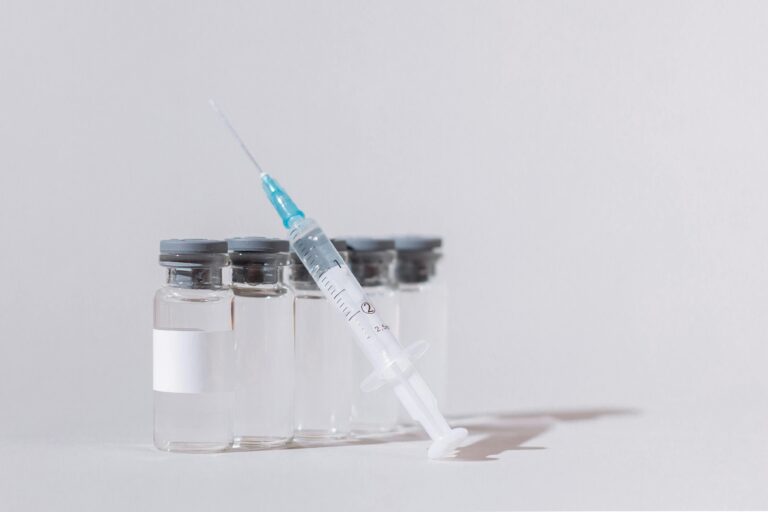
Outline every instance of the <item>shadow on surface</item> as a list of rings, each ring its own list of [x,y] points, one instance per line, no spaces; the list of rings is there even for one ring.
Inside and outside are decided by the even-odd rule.
[[[466,428],[470,431],[469,443],[458,449],[456,457],[450,460],[467,461],[489,461],[498,460],[498,456],[506,451],[521,450],[544,450],[544,447],[524,445],[549,430],[558,423],[580,421],[588,421],[610,416],[622,416],[638,414],[637,410],[626,408],[594,408],[584,409],[519,412],[485,413],[470,415],[454,416],[449,419],[452,426]],[[359,446],[398,442],[426,441],[430,438],[419,428],[413,427],[390,433],[362,437],[328,441],[293,442],[285,448],[292,449],[321,448],[344,446]]]
[[[511,450],[541,450],[545,447],[523,446],[524,444],[549,430],[558,423],[565,422],[594,420],[602,417],[639,414],[637,410],[625,408],[597,408],[591,409],[496,413],[490,413],[483,415],[462,416],[452,418],[452,425],[468,428],[471,438],[479,434],[481,439],[459,448],[454,460],[463,461],[489,461],[498,460],[498,455]]]

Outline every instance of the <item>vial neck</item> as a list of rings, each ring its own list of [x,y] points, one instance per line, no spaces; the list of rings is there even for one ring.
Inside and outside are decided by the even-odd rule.
[[[386,250],[388,251],[354,252],[349,252],[349,266],[352,273],[362,286],[366,287],[389,286],[393,286],[393,276],[392,271],[395,258],[395,251]]]
[[[360,262],[352,262],[349,266],[353,274],[363,287],[389,286],[392,284],[391,273],[391,268],[388,263]]]
[[[283,269],[282,265],[263,263],[254,263],[252,264],[232,267],[232,278],[233,284],[240,284],[254,286],[272,286],[282,282],[283,273]]]
[[[396,278],[399,283],[417,284],[426,283],[434,280],[435,276],[435,268],[436,266],[434,262],[410,262],[398,264],[396,271]]]
[[[440,253],[425,252],[423,253],[400,253],[396,264],[395,273],[398,283],[413,284],[417,284],[426,283],[434,280],[436,275],[437,263],[440,258]]]
[[[222,271],[222,267],[167,267],[166,284],[169,286],[194,289],[214,289],[223,287]]]

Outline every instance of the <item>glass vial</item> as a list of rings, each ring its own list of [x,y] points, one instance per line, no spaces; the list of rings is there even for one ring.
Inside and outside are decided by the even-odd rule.
[[[293,335],[293,294],[283,281],[283,273],[288,261],[289,242],[285,240],[256,237],[228,239],[232,269],[232,289],[234,293],[235,361],[234,443],[236,448],[255,449],[283,446],[289,442],[293,433],[294,340]]]
[[[441,255],[442,238],[408,236],[395,238],[397,257],[395,274],[398,284],[398,292],[400,303],[400,329],[401,339],[408,344],[423,340],[429,343],[428,351],[415,363],[417,368],[434,393],[441,411],[445,406],[446,396],[447,301],[448,297],[447,288],[439,278],[437,270]]]
[[[345,323],[325,297],[295,253],[291,253],[290,277],[289,282],[294,292],[295,371],[294,439],[301,444],[321,443],[348,438],[350,431],[350,422],[352,398],[355,387],[352,372],[352,355],[356,349],[354,339]],[[343,242],[332,240],[336,249],[346,258],[346,246]]]
[[[368,238],[346,238],[349,255],[349,267],[371,299],[377,311],[396,337],[399,337],[399,306],[394,277],[395,245],[393,239]],[[355,350],[354,355],[355,394],[352,407],[352,430],[354,435],[361,436],[390,432],[397,427],[399,415],[399,403],[390,389],[383,387],[371,392],[365,392],[360,389],[360,384],[372,372],[370,364],[361,351]]]
[[[217,452],[231,447],[233,440],[232,415],[233,396],[234,342],[232,327],[232,292],[222,278],[222,269],[228,265],[227,244],[223,241],[193,239],[189,240],[163,240],[160,244],[160,264],[166,268],[166,283],[155,293],[153,343],[154,443],[161,450],[187,452]]]

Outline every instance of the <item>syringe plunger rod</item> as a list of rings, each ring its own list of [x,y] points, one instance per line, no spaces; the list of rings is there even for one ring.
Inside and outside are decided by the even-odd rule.
[[[422,426],[433,441],[428,452],[429,458],[439,458],[451,455],[455,449],[466,437],[468,433],[464,428],[451,428],[438,409],[434,396],[424,380],[418,373],[414,371],[408,379],[395,385],[394,390],[399,399],[412,418]]]

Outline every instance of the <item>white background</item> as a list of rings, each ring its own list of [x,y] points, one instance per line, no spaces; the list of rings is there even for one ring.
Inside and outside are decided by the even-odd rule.
[[[67,508],[188,509],[217,507],[420,508],[437,499],[449,508],[768,508],[767,262],[768,110],[768,4],[757,2],[46,2],[4,1],[0,10],[0,215],[2,286],[0,316],[0,509]],[[156,255],[160,238],[282,234],[280,224],[262,194],[253,169],[207,106],[211,96],[226,110],[262,163],[331,234],[437,233],[446,237],[444,274],[451,286],[450,411],[480,425],[459,462],[426,463],[424,441],[196,457],[162,454],[151,449],[151,303],[162,276]]]

